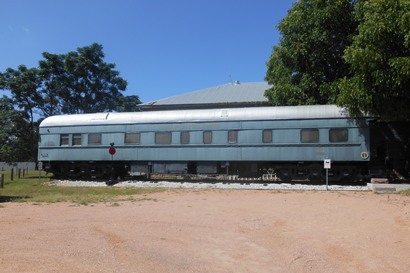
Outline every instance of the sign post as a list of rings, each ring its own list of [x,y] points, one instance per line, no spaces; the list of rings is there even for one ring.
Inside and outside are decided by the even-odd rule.
[[[324,167],[326,171],[326,192],[328,189],[328,172],[331,167],[331,159],[324,159]]]
[[[110,180],[109,184],[110,186],[113,182],[114,178],[114,170],[113,161],[113,157],[116,152],[116,150],[114,146],[114,142],[113,142],[109,144],[111,145],[110,146],[108,151],[111,156],[111,165],[110,176]]]

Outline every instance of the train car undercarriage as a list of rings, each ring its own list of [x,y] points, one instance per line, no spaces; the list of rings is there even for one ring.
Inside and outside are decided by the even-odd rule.
[[[83,179],[83,178],[92,179],[123,179],[126,177],[138,177],[142,179],[162,179],[160,178],[193,180],[204,179],[229,180],[241,180],[248,179],[268,181],[274,182],[279,181],[283,182],[302,181],[313,183],[326,181],[325,170],[322,162],[240,162],[236,161],[228,162],[175,162],[170,161],[162,162],[126,162],[112,161],[94,162],[90,161],[84,162],[77,161],[75,162],[53,162],[50,164],[46,164],[46,170],[53,173],[56,178]],[[332,163],[332,167],[328,173],[328,179],[332,182],[348,182],[363,181],[369,178],[366,164],[356,165],[358,164],[336,163]]]

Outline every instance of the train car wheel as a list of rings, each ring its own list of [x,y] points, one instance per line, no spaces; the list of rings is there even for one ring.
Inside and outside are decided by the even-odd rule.
[[[323,171],[323,166],[322,166],[318,164],[314,164],[309,167],[309,178],[310,182],[315,183],[320,183],[324,181],[324,178],[322,173]]]
[[[292,181],[292,177],[291,170],[290,168],[282,168],[284,169],[280,169],[279,173],[279,177],[282,182],[288,182]]]
[[[305,166],[301,167],[298,167],[296,170],[296,179],[300,180],[304,180],[308,179],[310,174],[310,170],[306,167]]]

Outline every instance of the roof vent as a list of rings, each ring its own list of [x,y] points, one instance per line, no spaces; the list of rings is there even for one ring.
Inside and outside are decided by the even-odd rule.
[[[237,79],[234,84],[237,85],[241,84],[240,83],[239,79],[238,81]]]

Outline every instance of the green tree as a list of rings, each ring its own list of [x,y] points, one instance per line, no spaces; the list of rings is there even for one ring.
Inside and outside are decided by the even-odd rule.
[[[36,119],[47,116],[44,106],[46,98],[44,94],[48,91],[40,74],[39,69],[35,68],[28,68],[24,65],[20,65],[17,70],[8,68],[3,75],[3,86],[11,91],[12,99],[10,102],[19,110],[11,113],[19,113],[18,118],[10,118],[6,120],[9,124],[10,128],[16,129],[9,132],[9,136],[8,141],[4,142],[3,150],[8,157],[16,161],[35,160],[37,156],[37,130],[38,124]]]
[[[36,156],[38,120],[51,115],[110,111],[133,110],[133,103],[140,103],[137,96],[124,97],[121,92],[126,89],[127,82],[119,76],[119,72],[115,70],[115,65],[104,61],[103,46],[98,44],[79,48],[75,51],[59,55],[45,52],[37,68],[31,68],[21,65],[16,69],[9,68],[4,72],[0,74],[0,89],[5,89],[11,91],[11,98],[7,99],[3,98],[1,102],[0,117],[0,124],[1,128],[0,139],[1,159],[6,161],[25,160],[35,160]]]
[[[120,112],[133,112],[140,111],[138,106],[136,105],[141,104],[141,102],[138,96],[134,95],[130,95],[132,96],[119,96],[117,100],[115,102],[116,106],[114,107],[115,111]]]
[[[20,65],[17,70],[10,68],[9,67],[3,75],[3,79],[5,88],[10,90],[13,99],[13,103],[20,109],[24,111],[28,115],[28,119],[32,124],[35,119],[36,110],[38,106],[42,99],[40,94],[38,90],[41,85],[41,81],[38,74],[38,69],[34,68],[30,68],[30,69],[23,65]]]
[[[338,104],[347,107],[351,113],[356,114],[362,111],[374,114],[388,120],[410,119],[410,0],[373,0],[371,1],[360,1],[356,6],[355,13],[359,23],[357,35],[354,37],[352,45],[347,48],[344,56],[351,69],[351,75],[341,80],[339,85],[341,90],[338,100]]]
[[[19,108],[27,112],[32,123],[36,118],[46,117],[56,114],[68,114],[113,111],[117,111],[116,107],[124,107],[116,101],[124,99],[121,91],[125,90],[128,82],[119,76],[119,72],[115,70],[115,65],[104,61],[103,46],[95,43],[90,46],[83,47],[69,53],[60,55],[47,52],[43,53],[43,60],[40,60],[38,68],[28,68],[24,65],[20,65],[17,70],[9,68],[5,71],[2,77],[3,81],[3,89],[7,89],[11,91],[12,98]]]
[[[44,51],[43,56],[44,60],[39,60],[39,76],[42,83],[40,87],[37,91],[41,97],[41,99],[38,103],[37,106],[41,111],[44,117],[63,113],[62,106],[64,102],[66,86],[66,72],[64,66],[65,55],[61,54],[52,54]]]
[[[5,79],[3,73],[0,72],[0,90],[4,89],[5,87]]]
[[[107,63],[103,61],[104,55],[102,45],[95,43],[89,46],[78,48],[77,52],[69,52],[66,56],[64,62],[64,67],[66,76],[65,81],[65,87],[62,97],[62,111],[65,113],[86,113],[106,111],[111,111],[115,110],[115,101],[121,95],[120,91],[124,91],[127,87],[127,83],[123,78],[119,77],[119,72],[114,69],[116,64]]]
[[[35,160],[36,156],[36,145],[32,144],[36,142],[36,138],[33,139],[33,135],[36,135],[35,132],[29,132],[33,127],[27,122],[27,118],[23,112],[14,109],[14,103],[10,98],[3,96],[0,100],[0,161],[11,162],[31,160]]]
[[[288,14],[277,26],[282,36],[279,45],[273,47],[273,51],[267,64],[266,80],[273,86],[264,94],[273,105],[297,105],[334,103],[338,93],[336,81],[341,78],[347,76],[347,65],[342,57],[344,49],[351,43],[351,38],[356,28],[353,12],[354,0],[337,0],[333,1],[323,0],[300,0],[293,5]]]

